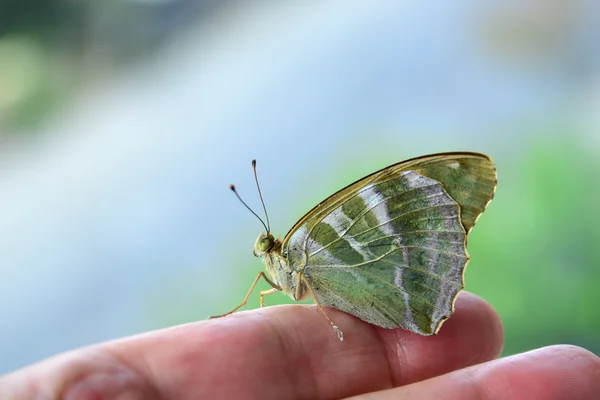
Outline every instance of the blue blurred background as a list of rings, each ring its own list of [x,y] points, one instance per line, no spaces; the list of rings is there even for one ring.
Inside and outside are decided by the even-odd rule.
[[[66,350],[104,340],[204,318],[227,311],[239,303],[262,264],[252,256],[252,245],[262,227],[227,189],[234,182],[244,199],[260,211],[249,161],[255,157],[274,232],[282,237],[301,215],[332,192],[370,172],[409,157],[441,151],[466,150],[485,152],[496,160],[499,172],[498,194],[470,236],[471,261],[466,274],[467,289],[487,299],[499,312],[506,327],[506,355],[553,343],[577,343],[600,355],[600,3],[589,0],[536,0],[504,2],[456,1],[231,1],[143,0],[88,2],[2,0],[0,12],[0,374]],[[267,297],[267,304],[289,301],[283,294]],[[247,307],[258,307],[257,292]]]

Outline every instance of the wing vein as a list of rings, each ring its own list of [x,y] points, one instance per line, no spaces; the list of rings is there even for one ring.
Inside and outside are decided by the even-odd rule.
[[[355,238],[360,235],[364,234],[375,229],[377,229],[398,219],[412,213],[429,209],[442,207],[447,206],[453,206],[457,207],[457,204],[447,203],[449,204],[443,204],[426,207],[409,211],[401,214],[375,226],[365,230],[350,237]],[[342,236],[338,236],[338,238],[323,246],[308,255],[309,258],[324,250],[328,248],[335,243],[344,238],[347,232],[347,230]],[[457,218],[457,215],[453,216],[441,218],[424,218],[414,219],[411,221],[436,220],[447,220]],[[306,238],[310,237],[308,234]]]
[[[356,192],[347,198],[331,207],[331,211],[321,214],[317,220],[316,218],[314,223],[308,232],[304,244],[304,250],[306,254],[306,248],[308,241],[316,227],[321,222],[336,209],[355,198],[366,191],[396,178],[391,176],[388,180],[376,181],[376,183],[370,186],[368,185],[364,188]],[[346,234],[348,230],[352,228],[356,222],[374,208],[385,201],[387,201],[392,198],[398,196],[420,189],[437,185],[439,183],[427,185],[412,188],[385,198],[365,211],[364,210],[370,206],[366,204],[361,211],[362,214],[357,218],[352,223],[346,230],[342,236]],[[412,199],[404,204],[408,205],[418,199]],[[434,196],[426,196],[430,198]]]

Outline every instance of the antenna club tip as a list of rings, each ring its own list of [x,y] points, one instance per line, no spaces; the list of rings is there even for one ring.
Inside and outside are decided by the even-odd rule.
[[[235,191],[235,187],[234,184],[230,184],[229,186],[230,190]]]
[[[252,166],[255,167],[256,167],[256,159],[253,159],[252,162]]]

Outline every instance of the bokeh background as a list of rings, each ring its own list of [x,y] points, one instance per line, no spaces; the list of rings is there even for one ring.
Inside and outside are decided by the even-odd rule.
[[[252,245],[262,226],[227,189],[233,181],[246,201],[260,211],[249,161],[255,157],[274,232],[282,237],[297,219],[329,194],[368,173],[403,159],[438,151],[469,150],[487,153],[496,160],[499,172],[498,194],[471,234],[467,289],[487,299],[499,311],[506,329],[505,355],[555,343],[574,343],[600,353],[600,3],[593,0],[463,1],[289,1],[110,0],[97,2],[1,0],[0,15],[0,374],[63,351],[112,338],[201,319],[227,311],[239,302],[263,264],[252,256]],[[273,295],[266,303],[288,302],[286,295]],[[248,307],[258,307],[257,292]]]

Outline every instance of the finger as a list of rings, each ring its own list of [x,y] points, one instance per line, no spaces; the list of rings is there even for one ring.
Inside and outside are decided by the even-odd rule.
[[[386,330],[363,322],[347,314],[331,309],[326,310],[330,316],[345,333],[345,341],[340,343],[327,321],[314,306],[284,306],[244,312],[224,318],[186,325],[97,346],[54,359],[35,367],[34,381],[43,382],[46,377],[54,376],[52,390],[62,393],[87,390],[94,394],[109,390],[106,377],[119,376],[113,382],[124,382],[122,387],[135,387],[135,393],[145,393],[139,398],[152,398],[147,393],[155,393],[161,398],[261,398],[335,398],[374,391],[413,382],[497,357],[502,347],[502,329],[496,313],[484,301],[473,295],[464,293],[458,300],[456,313],[435,337],[423,337],[400,329]]]
[[[157,350],[145,360],[156,365],[188,366],[180,379],[161,386],[161,391],[179,399],[193,387],[207,397],[240,398],[256,392],[258,398],[335,398],[379,390],[412,382],[492,359],[499,355],[503,341],[502,329],[497,315],[488,304],[473,294],[465,294],[458,300],[456,313],[435,337],[424,337],[401,329],[389,330],[375,327],[345,313],[328,308],[327,313],[345,333],[345,341],[340,342],[327,321],[315,307],[289,306],[258,310],[215,320],[200,333],[193,334],[197,347],[189,347],[178,355],[169,346],[171,339],[156,346],[164,351]],[[182,342],[191,342],[186,335]],[[136,351],[130,348],[133,358]]]
[[[461,370],[402,387],[355,397],[353,399],[371,400],[402,399],[421,400],[439,398],[450,400],[505,400],[509,399],[584,400],[596,398],[600,392],[600,359],[592,353],[579,347],[565,345],[544,348]]]

